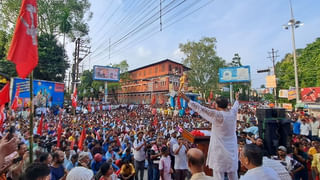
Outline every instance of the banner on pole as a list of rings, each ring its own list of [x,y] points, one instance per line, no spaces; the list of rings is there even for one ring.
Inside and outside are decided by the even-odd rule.
[[[266,77],[266,88],[276,88],[276,76],[274,75],[270,75]]]

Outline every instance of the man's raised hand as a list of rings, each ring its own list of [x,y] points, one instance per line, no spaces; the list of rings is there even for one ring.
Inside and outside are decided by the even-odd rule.
[[[237,92],[236,91],[235,98],[238,102],[239,98],[239,94],[241,93]]]

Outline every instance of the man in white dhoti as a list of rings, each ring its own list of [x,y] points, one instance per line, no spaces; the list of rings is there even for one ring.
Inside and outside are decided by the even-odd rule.
[[[180,96],[187,101],[190,108],[196,112],[206,120],[212,123],[210,142],[209,146],[207,159],[206,164],[208,167],[213,169],[213,176],[215,180],[224,180],[225,173],[227,173],[229,180],[234,180],[238,179],[237,173],[238,165],[238,149],[236,131],[236,121],[239,104],[238,100],[239,96],[239,93],[236,94],[236,101],[233,106],[229,111],[228,106],[228,99],[221,97],[216,98],[216,109],[210,109],[190,100],[187,96],[180,92]]]

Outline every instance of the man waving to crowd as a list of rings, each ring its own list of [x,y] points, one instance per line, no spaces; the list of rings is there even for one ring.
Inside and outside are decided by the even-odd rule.
[[[187,101],[190,108],[196,112],[206,120],[212,123],[210,142],[208,152],[208,156],[206,165],[213,169],[213,176],[215,180],[224,180],[225,173],[227,173],[229,180],[234,180],[238,179],[237,173],[238,165],[238,151],[236,131],[236,121],[239,104],[238,100],[239,98],[239,93],[236,94],[236,101],[233,106],[229,111],[228,106],[228,99],[221,97],[216,98],[216,109],[210,109],[203,106],[195,102],[190,100],[186,95],[179,91],[180,96]]]

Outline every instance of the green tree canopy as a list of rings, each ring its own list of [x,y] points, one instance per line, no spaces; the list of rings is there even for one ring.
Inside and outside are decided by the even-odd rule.
[[[320,38],[317,38],[313,43],[309,44],[303,49],[297,49],[297,57],[299,86],[300,88],[311,87],[319,87],[320,85]],[[286,54],[283,60],[277,63],[276,67],[277,77],[278,79],[277,84],[279,88],[286,89],[290,87],[295,87],[294,68],[293,58],[292,54]]]
[[[223,67],[225,66],[225,62],[222,58],[217,56],[216,51],[216,39],[214,38],[205,37],[198,42],[188,42],[184,44],[179,45],[180,50],[187,56],[183,60],[183,64],[191,68],[188,72],[188,82],[190,86],[194,87],[196,91],[201,93],[203,95],[208,95],[211,90],[218,91],[218,82],[219,78],[218,74],[219,68]]]
[[[64,52],[64,50],[61,44],[60,46],[57,41],[53,35],[40,35],[38,38],[39,44],[38,48],[39,60],[38,66],[34,69],[34,79],[38,79],[61,82],[65,79],[65,73],[69,66],[67,59],[67,57],[63,57]]]
[[[40,34],[48,34],[53,35],[57,37],[65,32],[72,40],[76,37],[82,37],[88,34],[89,28],[87,21],[91,19],[92,15],[93,14],[89,12],[90,6],[89,0],[69,0],[65,1],[61,0],[42,0],[38,2],[38,29]],[[0,19],[1,27],[9,32],[13,32],[13,29],[18,15],[20,10],[21,0],[10,0],[8,1],[2,1],[0,13]]]

